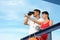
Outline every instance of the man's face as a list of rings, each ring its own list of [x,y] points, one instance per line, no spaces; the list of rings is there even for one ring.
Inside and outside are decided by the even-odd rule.
[[[38,11],[34,11],[34,17],[38,16],[39,14],[39,12]]]

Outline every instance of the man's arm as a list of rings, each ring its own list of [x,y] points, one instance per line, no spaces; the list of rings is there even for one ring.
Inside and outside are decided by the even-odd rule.
[[[26,15],[25,14],[26,17],[35,23],[39,24],[40,25],[43,23],[41,22],[40,22],[36,20],[35,20],[32,18]]]
[[[39,24],[40,25],[43,23],[36,20],[34,20],[34,19],[29,17],[29,19],[35,23]]]
[[[25,17],[24,25],[28,25],[28,17]]]

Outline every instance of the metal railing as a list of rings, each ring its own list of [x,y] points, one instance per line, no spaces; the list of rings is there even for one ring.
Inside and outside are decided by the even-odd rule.
[[[28,40],[29,37],[33,37],[34,35],[35,34],[35,36],[39,36],[45,34],[45,33],[49,33],[60,28],[60,22],[46,29],[42,30],[41,30],[33,34],[27,36],[19,40]]]

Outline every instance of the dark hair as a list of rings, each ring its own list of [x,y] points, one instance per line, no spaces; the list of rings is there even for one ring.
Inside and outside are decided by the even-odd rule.
[[[46,11],[43,11],[42,14],[47,14],[48,16],[49,21],[50,20],[49,15],[50,14]]]
[[[39,12],[39,15],[41,11],[39,9],[35,9],[33,10]]]
[[[35,14],[34,13],[33,11],[29,11],[28,14],[29,15]]]

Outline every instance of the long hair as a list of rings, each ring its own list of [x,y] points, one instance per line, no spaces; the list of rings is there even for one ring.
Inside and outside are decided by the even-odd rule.
[[[48,16],[48,20],[50,20],[49,15],[50,14],[46,11],[43,11],[42,14],[47,14]]]

